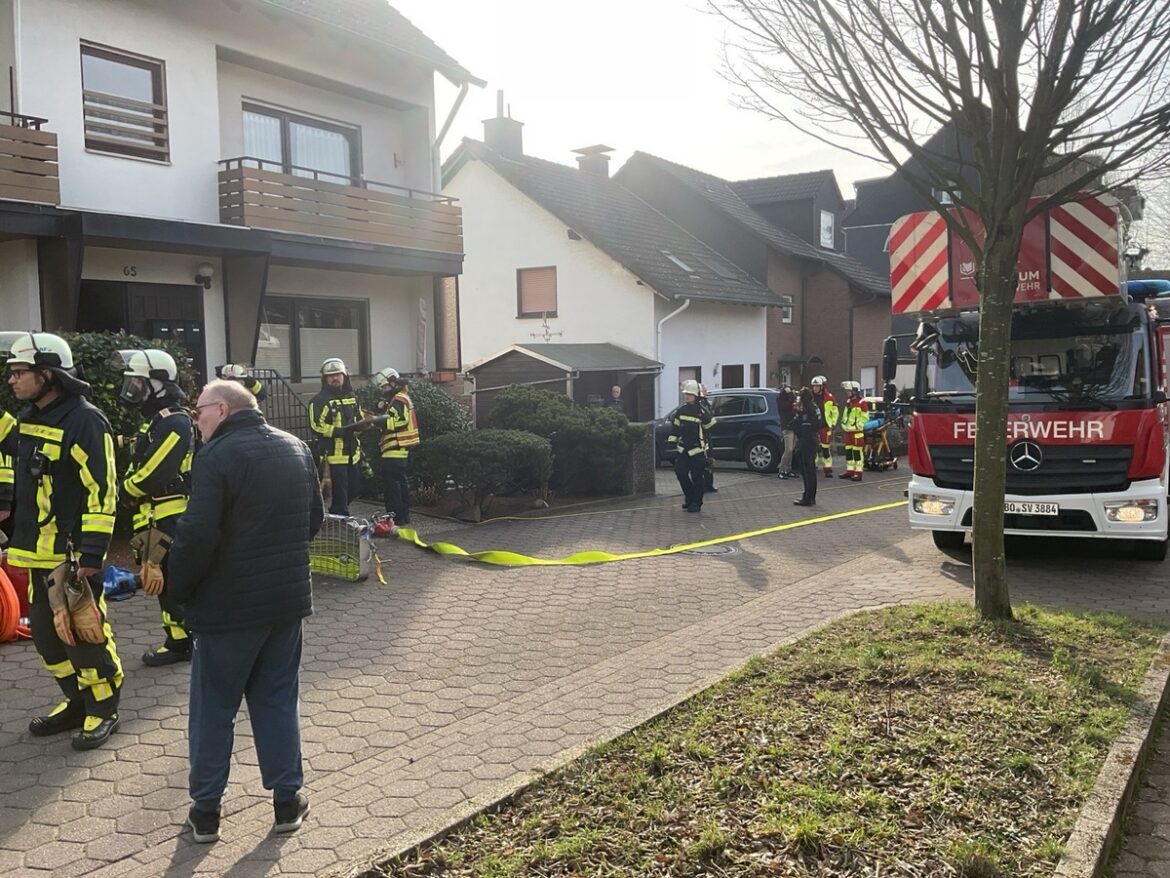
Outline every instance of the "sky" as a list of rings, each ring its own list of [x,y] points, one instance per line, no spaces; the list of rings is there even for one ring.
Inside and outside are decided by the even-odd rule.
[[[482,120],[496,115],[496,91],[502,89],[513,118],[522,121],[525,153],[572,166],[574,149],[600,143],[613,147],[611,170],[615,170],[636,149],[732,180],[824,169],[834,170],[845,197],[852,195],[852,180],[887,175],[888,168],[827,146],[784,123],[733,105],[734,88],[719,75],[724,23],[706,11],[701,0],[392,0],[392,5],[473,74],[488,83],[485,88],[472,87],[442,148],[444,159],[464,137],[483,139]],[[439,76],[437,91],[437,126],[444,120],[458,91]]]

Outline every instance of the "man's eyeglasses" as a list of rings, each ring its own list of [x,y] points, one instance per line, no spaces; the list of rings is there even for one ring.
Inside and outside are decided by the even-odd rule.
[[[219,405],[226,404],[221,400],[217,400],[211,402],[200,405],[197,405],[193,407],[192,411],[197,414],[203,409],[215,405]]]
[[[21,377],[34,371],[31,369],[14,369],[10,368],[8,371],[8,377],[19,380]]]

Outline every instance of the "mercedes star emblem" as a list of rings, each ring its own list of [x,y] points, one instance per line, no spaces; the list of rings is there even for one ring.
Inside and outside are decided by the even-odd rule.
[[[1022,472],[1031,472],[1039,468],[1042,462],[1043,454],[1040,448],[1036,443],[1029,441],[1021,441],[1012,446],[1009,450],[1009,460],[1014,468]]]

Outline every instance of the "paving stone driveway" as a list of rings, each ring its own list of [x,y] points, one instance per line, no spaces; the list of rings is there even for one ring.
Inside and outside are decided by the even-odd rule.
[[[894,603],[970,598],[969,554],[940,554],[928,538],[907,531],[903,508],[748,539],[721,556],[679,555],[582,568],[495,568],[437,557],[399,542],[383,544],[390,585],[317,582],[316,613],[307,624],[302,690],[307,787],[314,811],[298,835],[271,838],[271,808],[261,785],[248,723],[242,721],[220,843],[198,846],[180,829],[186,813],[186,667],[144,669],[138,657],[157,638],[155,605],[140,596],[112,607],[113,621],[127,672],[121,730],[104,750],[72,752],[67,738],[31,739],[24,730],[29,716],[54,701],[55,689],[29,645],[0,645],[0,875],[315,875],[339,873],[382,850],[395,849],[540,774],[597,741],[630,728],[726,674],[750,657],[848,612]],[[674,544],[898,500],[904,480],[898,476],[857,485],[825,480],[815,510],[791,506],[799,491],[790,483],[740,472],[724,472],[700,515],[685,514],[672,494],[575,515],[469,526],[433,522],[424,530],[470,549],[501,548],[554,557],[587,548],[627,551]],[[1013,598],[1053,605],[1116,609],[1170,622],[1165,565],[1132,562],[1122,550],[1059,543],[1010,557]]]

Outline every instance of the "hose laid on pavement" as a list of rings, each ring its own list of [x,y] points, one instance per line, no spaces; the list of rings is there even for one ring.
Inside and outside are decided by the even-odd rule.
[[[0,568],[0,642],[7,642],[31,636],[28,627],[20,624],[20,604],[13,584],[5,572]]]
[[[413,528],[397,527],[396,536],[419,547],[443,555],[457,556],[492,565],[513,567],[526,566],[581,566],[669,555],[807,526],[905,506],[907,501],[901,500],[894,502],[790,522],[765,528],[674,546],[623,554],[617,554],[596,550],[578,552],[561,559],[546,559],[529,556],[505,550],[490,550],[469,552],[453,544],[445,542],[426,543]]]

